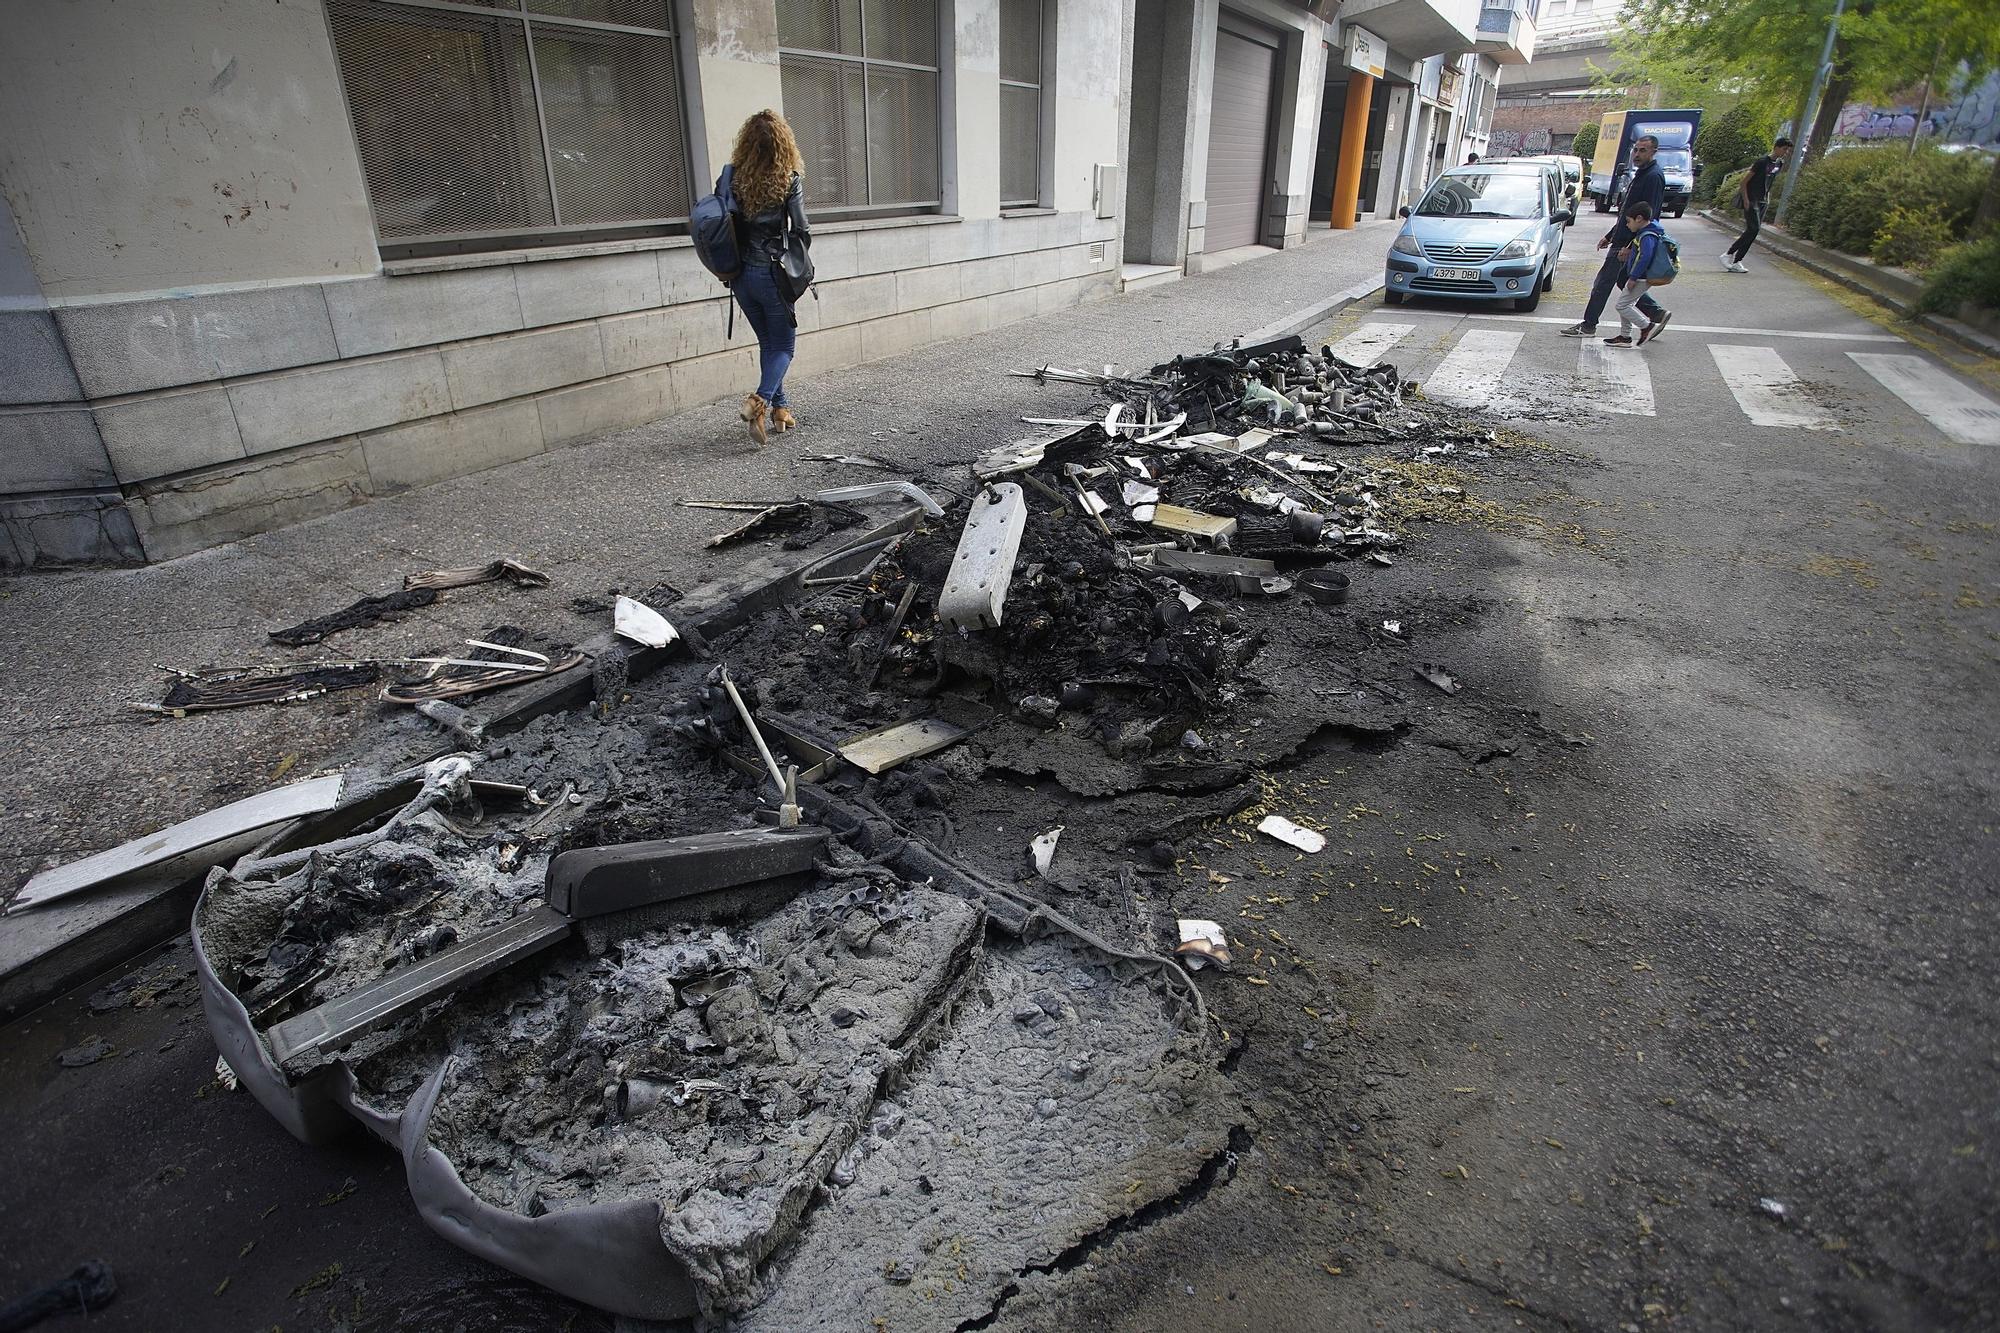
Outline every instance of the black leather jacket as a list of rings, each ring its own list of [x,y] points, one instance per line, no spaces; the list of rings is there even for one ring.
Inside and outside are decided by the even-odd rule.
[[[792,230],[809,237],[810,227],[804,210],[800,177],[794,174],[784,201],[753,214],[744,214],[742,220],[742,252],[744,263],[775,262],[781,259],[784,251],[787,217]]]

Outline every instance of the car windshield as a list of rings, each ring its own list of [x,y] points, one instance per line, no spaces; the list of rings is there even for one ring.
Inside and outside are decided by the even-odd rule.
[[[1656,159],[1664,172],[1670,172],[1684,175],[1691,174],[1691,156],[1687,149],[1660,149]]]
[[[1487,217],[1494,218],[1533,218],[1541,215],[1544,195],[1543,182],[1540,173],[1521,172],[1499,173],[1469,172],[1449,175],[1438,180],[1424,196],[1416,212],[1421,216]]]

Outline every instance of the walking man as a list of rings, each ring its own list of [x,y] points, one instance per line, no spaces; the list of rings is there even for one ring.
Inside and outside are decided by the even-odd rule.
[[[1743,231],[1729,249],[1720,258],[1726,271],[1734,273],[1749,272],[1743,261],[1761,229],[1761,217],[1767,202],[1770,182],[1782,172],[1793,151],[1793,143],[1788,137],[1776,139],[1772,153],[1759,158],[1750,167],[1740,183],[1737,201],[1745,220]]]
[[[1619,286],[1624,265],[1621,252],[1635,235],[1626,218],[1635,203],[1646,203],[1651,219],[1661,214],[1665,187],[1665,175],[1655,159],[1659,145],[1656,136],[1647,135],[1635,140],[1631,150],[1633,174],[1626,190],[1620,215],[1596,248],[1608,252],[1595,279],[1581,322],[1562,330],[1564,337],[1594,337],[1599,319],[1614,289]],[[1641,294],[1635,305],[1651,326],[1649,340],[1655,340],[1663,334],[1672,315],[1650,296]]]

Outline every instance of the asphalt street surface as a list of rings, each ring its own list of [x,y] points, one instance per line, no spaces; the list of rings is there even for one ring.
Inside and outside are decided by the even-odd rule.
[[[1465,521],[1437,524],[1348,609],[1394,608],[1421,660],[1443,663],[1466,687],[1450,698],[1412,682],[1421,720],[1398,744],[1316,744],[1284,780],[1325,792],[1334,886],[1319,897],[1270,881],[1249,901],[1246,854],[1216,847],[1208,862],[1240,879],[1206,908],[1248,939],[1273,935],[1298,962],[1259,987],[1210,972],[1203,989],[1237,1043],[1231,1077],[1246,1103],[1237,1166],[1023,1280],[986,1326],[1028,1329],[1932,1329],[2000,1326],[2000,1060],[1996,1060],[1996,666],[2000,642],[2000,448],[1975,442],[2000,421],[1991,369],[1967,376],[1760,254],[1744,277],[1712,263],[1728,238],[1688,219],[1687,273],[1663,295],[1676,323],[1643,353],[1606,353],[1558,335],[1580,307],[1594,264],[1589,216],[1573,230],[1556,289],[1531,317],[1427,301],[1353,307],[1312,337],[1371,341],[1410,376],[1494,409],[1508,466],[1469,480]],[[0,1189],[1,1272],[17,1291],[93,1256],[111,1260],[125,1289],[95,1327],[608,1328],[611,1322],[511,1279],[431,1236],[414,1218],[397,1161],[366,1142],[303,1151],[246,1097],[220,1088],[181,946],[171,946],[94,1007],[82,992],[10,1027],[0,1061],[15,1166]],[[991,389],[992,365],[938,382],[958,402]],[[56,1057],[94,1036],[119,1054],[75,1069]]]

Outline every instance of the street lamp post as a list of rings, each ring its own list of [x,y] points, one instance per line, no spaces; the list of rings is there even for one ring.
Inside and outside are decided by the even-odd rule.
[[[1778,204],[1773,216],[1774,221],[1782,222],[1795,184],[1808,150],[1811,131],[1816,121],[1823,92],[1831,73],[1833,55],[1840,19],[1844,10],[1845,0],[1837,0],[1823,46],[1821,60],[1816,70],[1801,123],[1794,135],[1797,142],[1786,171]]]

